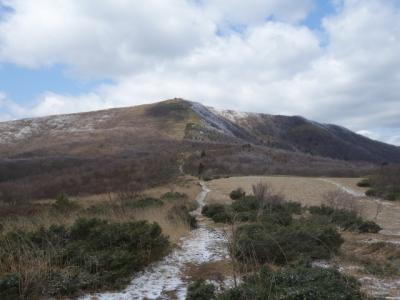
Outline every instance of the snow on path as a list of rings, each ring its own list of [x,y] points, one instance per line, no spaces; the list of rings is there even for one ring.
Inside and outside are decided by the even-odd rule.
[[[343,191],[353,196],[358,197],[365,197],[365,193],[356,191],[356,190],[349,188],[339,183],[329,179],[325,178],[320,178],[320,180],[334,185]]]
[[[358,279],[362,284],[363,288],[370,294],[377,297],[382,297],[385,299],[400,299],[400,280],[398,277],[394,278],[379,278],[375,276],[369,275]],[[366,197],[365,193],[358,192],[339,183],[329,179],[321,178],[320,180],[330,183],[336,186],[340,189],[356,197]],[[392,240],[382,239],[377,238],[364,241],[367,243],[374,243],[383,241],[390,244],[399,245],[400,241],[396,240]],[[379,203],[384,206],[389,208],[392,211],[397,211],[393,204],[386,201],[382,201],[381,199],[375,198],[371,200],[378,204]],[[400,233],[396,227],[396,230],[382,230],[378,233],[384,235],[400,235]],[[314,262],[314,266],[315,265],[323,267],[332,267],[329,262],[323,261],[321,262]],[[350,268],[355,266],[341,266],[338,271],[344,272]]]
[[[113,300],[158,299],[171,299],[168,293],[172,293],[177,296],[172,299],[185,300],[188,282],[184,275],[185,266],[190,263],[199,265],[207,262],[211,262],[223,260],[228,257],[228,253],[226,245],[226,238],[222,231],[217,230],[207,225],[206,219],[201,214],[202,207],[205,205],[205,200],[210,190],[201,182],[202,190],[196,199],[199,205],[197,209],[192,214],[197,218],[199,227],[191,232],[189,236],[182,239],[181,246],[175,250],[161,261],[153,263],[147,268],[136,276],[125,290],[118,292],[111,292],[86,296],[80,299],[86,300],[93,299]]]

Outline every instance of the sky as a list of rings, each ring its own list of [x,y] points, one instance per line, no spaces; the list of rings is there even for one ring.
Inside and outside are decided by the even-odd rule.
[[[371,138],[400,146],[400,0],[140,0],[0,0],[0,121],[31,117],[78,112],[150,103],[177,97],[199,102],[213,107],[271,114],[300,115],[316,121],[341,125]]]

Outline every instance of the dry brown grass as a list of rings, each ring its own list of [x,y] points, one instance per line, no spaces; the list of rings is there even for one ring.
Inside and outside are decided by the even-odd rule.
[[[185,271],[185,275],[189,277],[191,281],[200,280],[213,280],[218,282],[223,280],[228,277],[233,277],[233,271],[231,262],[227,260],[222,260],[220,261],[206,263],[199,265],[191,264],[187,265],[187,267]]]
[[[69,211],[58,211],[52,206],[54,200],[43,200],[38,203],[32,202],[31,206],[39,205],[41,209],[36,211],[32,214],[8,215],[0,220],[0,235],[10,232],[19,236],[19,230],[26,232],[36,232],[41,228],[48,228],[53,225],[71,226],[79,218],[96,218],[114,222],[124,222],[144,220],[158,223],[162,229],[163,234],[167,236],[172,245],[176,245],[182,237],[188,234],[191,229],[187,221],[174,214],[174,208],[184,206],[194,209],[196,205],[195,197],[201,189],[195,180],[188,178],[173,185],[163,186],[146,191],[146,196],[159,197],[167,192],[177,192],[187,194],[188,198],[164,199],[162,206],[148,206],[141,209],[119,201],[118,194],[108,194],[96,195],[79,199],[73,199],[72,201],[79,204],[79,208]],[[0,277],[10,274],[19,274],[19,295],[35,294],[35,288],[47,286],[47,280],[54,274],[63,273],[66,278],[76,276],[76,271],[74,266],[62,269],[57,269],[58,264],[54,260],[58,257],[51,244],[44,250],[40,249],[23,239],[21,234],[22,239],[17,248],[15,243],[4,239],[0,252],[4,263],[0,264]],[[171,211],[174,217],[171,219]]]
[[[11,215],[3,217],[0,222],[3,227],[3,232],[7,232],[20,230],[29,231],[34,231],[42,227],[48,228],[52,225],[59,225],[70,226],[79,218],[83,217],[98,218],[114,222],[126,222],[136,220],[145,220],[151,222],[156,222],[161,226],[163,233],[169,236],[172,243],[177,243],[179,239],[188,233],[190,229],[187,223],[181,222],[173,221],[168,218],[168,212],[174,205],[185,204],[191,207],[196,205],[195,198],[201,189],[198,185],[196,180],[192,178],[185,178],[177,183],[146,190],[143,194],[147,196],[159,197],[167,192],[176,192],[188,194],[188,199],[183,203],[173,201],[167,202],[162,206],[141,208],[124,208],[114,204],[118,204],[117,194],[113,193],[96,195],[80,198],[73,198],[72,200],[82,206],[80,210],[67,213],[57,213],[50,206],[56,200],[46,199],[37,202],[31,203],[32,206],[41,205],[42,209],[32,215]],[[92,205],[108,204],[107,211],[94,213],[85,210]]]

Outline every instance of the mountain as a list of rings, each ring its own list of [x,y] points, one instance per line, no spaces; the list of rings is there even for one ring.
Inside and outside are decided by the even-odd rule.
[[[231,110],[219,110],[196,103],[179,99],[174,99],[154,104],[67,115],[62,115],[0,123],[0,155],[4,157],[28,157],[46,155],[72,155],[77,156],[122,154],[153,141],[194,141],[204,143],[237,144],[250,144],[349,161],[364,161],[376,163],[389,162],[400,162],[400,151],[398,147],[369,139],[337,125],[322,124],[297,116],[286,116],[236,112]]]
[[[208,177],[239,175],[274,174],[349,176],[363,175],[377,164],[385,162],[400,162],[400,148],[372,140],[335,125],[321,124],[297,116],[293,117],[219,110],[181,99],[173,99],[153,104],[81,113],[20,120],[0,123],[0,193],[19,193],[21,197],[45,198],[54,196],[61,192],[77,195],[99,193],[124,189],[137,190],[168,182],[183,173]]]

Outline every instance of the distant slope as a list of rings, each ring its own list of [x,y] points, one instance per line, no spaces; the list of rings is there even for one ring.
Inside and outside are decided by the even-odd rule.
[[[400,148],[395,146],[372,140],[340,126],[328,124],[322,124],[297,116],[290,117],[286,116],[247,113],[239,113],[231,111],[219,111],[212,109],[213,112],[223,118],[239,126],[251,135],[251,140],[263,145],[322,156],[338,159],[356,161],[366,161],[378,163],[385,162],[400,162]]]
[[[102,155],[111,155],[128,153],[134,149],[139,149],[141,145],[159,141],[192,141],[204,143],[241,144],[245,143],[349,161],[364,161],[377,163],[386,162],[400,162],[400,148],[372,140],[339,126],[314,122],[298,116],[291,117],[251,113],[246,113],[208,108],[198,103],[178,99],[174,99],[154,104],[67,115],[62,115],[0,123],[0,155],[4,157],[24,157],[52,155],[71,155],[75,156]]]

